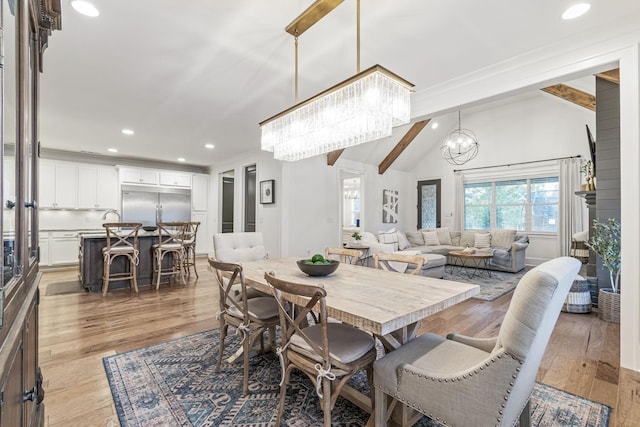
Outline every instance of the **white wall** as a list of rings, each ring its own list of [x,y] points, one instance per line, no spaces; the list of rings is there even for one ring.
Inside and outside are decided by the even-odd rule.
[[[523,96],[519,96],[510,101],[506,100],[463,111],[461,127],[471,129],[478,137],[480,146],[478,157],[465,165],[455,167],[444,161],[436,147],[411,174],[411,185],[415,186],[418,180],[435,179],[442,179],[442,226],[458,230],[459,226],[454,223],[453,217],[455,204],[454,169],[467,169],[579,155],[589,160],[589,153],[585,125],[595,134],[595,113],[584,108],[539,91]],[[556,239],[549,236],[530,234],[530,245],[527,251],[527,264],[537,264],[559,255]],[[406,210],[417,205],[417,192],[413,191]],[[585,225],[587,220],[585,207]]]
[[[234,231],[238,232],[243,231],[244,217],[244,167],[256,164],[257,188],[256,230],[264,234],[265,245],[268,253],[271,258],[281,257],[280,221],[283,192],[282,188],[281,169],[280,162],[273,160],[272,153],[258,151],[249,155],[216,164],[211,167],[210,177],[209,212],[209,238],[211,242],[213,234],[221,232],[221,206],[220,202],[222,181],[220,177],[223,172],[234,170]],[[259,181],[275,179],[274,191],[275,199],[275,204],[259,204]],[[210,248],[214,248],[211,243]]]

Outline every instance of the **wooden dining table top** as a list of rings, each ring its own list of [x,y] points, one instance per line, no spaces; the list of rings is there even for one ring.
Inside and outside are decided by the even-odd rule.
[[[480,286],[466,283],[380,270],[372,268],[342,263],[335,272],[327,276],[311,277],[300,271],[296,264],[297,258],[282,258],[245,262],[241,262],[246,284],[261,291],[271,292],[264,277],[265,272],[274,272],[278,278],[297,283],[323,287],[327,292],[326,302],[329,316],[380,336],[385,335],[416,323],[428,316],[450,307],[479,293]],[[304,299],[284,295],[295,304],[305,304]]]

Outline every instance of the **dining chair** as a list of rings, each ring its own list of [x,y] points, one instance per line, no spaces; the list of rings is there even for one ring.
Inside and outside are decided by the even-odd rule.
[[[387,426],[387,396],[408,406],[445,425],[468,426],[492,425],[501,426],[513,426],[519,416],[521,426],[530,426],[530,399],[541,360],[567,294],[581,266],[580,261],[570,257],[561,257],[543,263],[526,273],[519,281],[497,337],[489,338],[477,338],[451,333],[446,338],[430,333],[419,336],[398,349],[389,353],[374,363],[374,376],[375,398],[378,403],[375,410],[375,426]]]
[[[387,271],[393,271],[416,275],[420,275],[423,266],[429,261],[422,256],[410,254],[392,253],[378,253],[373,255],[374,263],[374,268],[379,269],[377,268]]]
[[[156,280],[156,289],[159,289],[160,282],[162,276],[179,276],[182,284],[186,284],[183,269],[184,249],[181,242],[184,238],[186,222],[161,222],[157,224],[158,228],[158,243],[151,246],[154,254],[154,266],[153,275]],[[166,255],[171,255],[171,265],[163,267],[163,262]]]
[[[196,267],[196,243],[197,233],[200,225],[199,221],[185,222],[184,236],[183,234],[181,241],[183,249],[183,256],[182,267],[186,275],[189,276],[191,267],[193,267],[194,273],[197,278],[199,277]]]
[[[140,223],[119,222],[117,223],[106,223],[102,224],[105,229],[106,235],[106,246],[102,249],[103,259],[103,275],[102,292],[104,297],[107,293],[110,280],[130,280],[130,285],[137,295],[138,291],[137,282],[137,266],[139,262],[138,236],[139,230],[143,225]],[[124,257],[127,259],[128,269],[125,265],[125,271],[121,272],[112,272],[112,266],[114,262],[118,257]]]
[[[356,249],[352,249],[331,247],[327,247],[325,250],[325,259],[336,259],[342,263],[348,263],[353,265],[357,265],[357,263],[362,256],[362,252]]]
[[[315,386],[323,413],[324,426],[329,427],[331,423],[331,411],[341,391],[349,379],[356,373],[365,369],[371,386],[372,364],[376,357],[374,338],[367,333],[347,324],[327,322],[326,290],[316,286],[299,284],[279,279],[272,273],[267,272],[264,277],[271,287],[278,304],[281,330],[281,343],[276,352],[280,358],[282,370],[280,401],[275,425],[280,426],[286,398],[286,391],[291,371],[296,368],[306,374]],[[295,311],[286,305],[282,294],[288,294],[299,302],[306,301],[303,305],[295,305]],[[319,314],[319,323],[308,326],[307,317],[315,309]],[[371,397],[371,407],[373,408],[374,397],[372,392]]]
[[[215,371],[220,371],[224,351],[225,341],[229,325],[236,329],[236,334],[240,334],[243,353],[244,366],[243,387],[243,395],[248,394],[248,384],[249,362],[250,352],[256,340],[260,338],[261,351],[265,350],[263,334],[268,329],[272,349],[275,349],[275,327],[279,324],[278,305],[274,297],[263,297],[247,298],[247,290],[241,265],[234,263],[227,263],[209,259],[209,264],[213,270],[219,289],[220,344]],[[236,296],[234,287],[237,283],[241,288],[240,299]],[[229,276],[228,280],[224,280],[223,272]]]

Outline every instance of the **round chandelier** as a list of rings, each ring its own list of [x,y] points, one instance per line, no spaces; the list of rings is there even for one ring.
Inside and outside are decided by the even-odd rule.
[[[453,165],[462,165],[473,159],[477,156],[479,147],[478,139],[474,132],[468,129],[462,129],[460,123],[460,110],[458,113],[458,128],[452,132],[446,135],[442,142],[441,148],[441,153],[443,158]]]

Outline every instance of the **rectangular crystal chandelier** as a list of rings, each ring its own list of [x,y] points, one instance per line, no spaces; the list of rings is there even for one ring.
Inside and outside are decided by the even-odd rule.
[[[262,132],[261,143],[262,149],[274,152],[274,158],[281,160],[294,161],[352,146],[389,136],[392,132],[392,127],[408,123],[410,119],[410,95],[413,85],[380,65],[376,65],[355,75],[347,80],[260,123]]]

